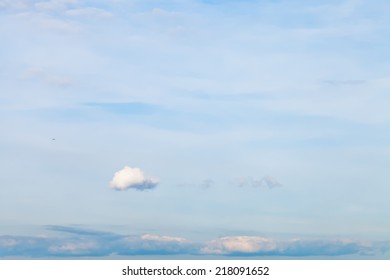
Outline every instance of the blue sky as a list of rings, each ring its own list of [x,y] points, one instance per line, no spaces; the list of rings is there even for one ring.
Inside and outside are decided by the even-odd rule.
[[[389,30],[389,2],[380,0],[310,1],[121,1],[52,0],[48,1],[0,0],[0,169],[0,257],[19,256],[37,257],[75,255],[107,256],[119,253],[117,247],[133,235],[126,255],[151,254],[235,255],[314,256],[320,254],[389,258],[390,224],[390,195],[388,167],[390,163]],[[103,253],[100,245],[109,236],[115,236],[113,243]],[[133,172],[130,179],[114,178],[121,169]],[[100,234],[82,234],[86,229]],[[27,248],[32,241],[37,247]]]

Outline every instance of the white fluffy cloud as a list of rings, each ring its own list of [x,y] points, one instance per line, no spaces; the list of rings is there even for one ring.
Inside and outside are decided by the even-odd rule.
[[[138,168],[133,168],[126,165],[124,168],[116,172],[115,173],[110,183],[110,188],[117,190],[126,190],[132,188],[140,191],[155,188],[159,182],[157,179],[150,177],[145,176],[142,170]]]

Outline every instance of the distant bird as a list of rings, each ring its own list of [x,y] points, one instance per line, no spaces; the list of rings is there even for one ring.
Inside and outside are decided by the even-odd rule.
[[[52,140],[57,140],[54,138],[52,138]]]

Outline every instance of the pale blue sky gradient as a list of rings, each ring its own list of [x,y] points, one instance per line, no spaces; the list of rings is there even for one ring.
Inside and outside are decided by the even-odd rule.
[[[0,201],[0,236],[48,235],[46,225],[89,227],[123,236],[149,234],[184,237],[193,242],[205,242],[225,236],[266,236],[270,238],[337,238],[371,242],[388,242],[390,238],[390,149],[389,2],[382,0],[298,1],[135,1],[0,0]],[[126,165],[140,168],[147,174],[159,179],[159,185],[151,191],[114,191],[108,187],[114,173]],[[283,186],[278,188],[256,187],[252,183],[269,175]]]

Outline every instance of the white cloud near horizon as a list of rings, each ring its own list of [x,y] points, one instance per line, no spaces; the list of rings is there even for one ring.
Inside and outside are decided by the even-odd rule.
[[[133,168],[126,165],[124,168],[116,172],[115,173],[110,183],[110,188],[121,191],[129,189],[134,189],[140,191],[152,189],[158,185],[159,180],[154,178],[145,176],[143,172],[140,168]]]

